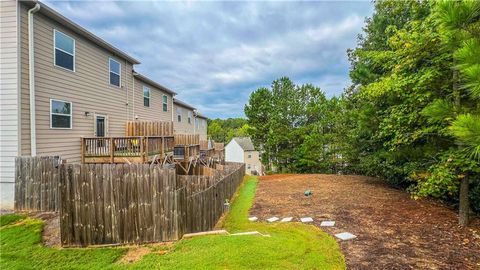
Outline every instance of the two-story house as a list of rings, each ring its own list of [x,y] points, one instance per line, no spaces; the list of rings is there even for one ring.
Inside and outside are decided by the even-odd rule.
[[[230,162],[238,162],[245,163],[246,174],[251,175],[263,175],[263,169],[260,158],[260,152],[256,150],[252,142],[250,137],[234,137],[225,147],[225,161]]]
[[[29,0],[25,1],[4,0],[0,2],[0,90],[0,183],[2,191],[11,189],[13,195],[14,171],[14,158],[21,155],[44,156],[59,156],[69,162],[79,162],[81,157],[81,137],[125,136],[125,121],[176,121],[174,98],[175,92],[134,71],[134,66],[140,64],[138,60],[100,38],[57,12],[41,2]],[[192,133],[194,129],[194,108],[188,105],[182,113],[182,125],[176,125],[178,133]]]

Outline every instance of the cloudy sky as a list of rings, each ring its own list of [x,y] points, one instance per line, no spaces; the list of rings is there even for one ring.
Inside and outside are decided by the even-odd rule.
[[[328,96],[338,95],[349,83],[346,50],[355,46],[357,36],[361,31],[365,17],[372,13],[373,7],[369,1],[327,1],[305,2],[266,1],[258,2],[201,2],[107,1],[103,2],[83,1],[61,1],[49,0],[44,2],[64,15],[142,62],[134,69],[179,93],[177,97],[195,106],[203,113],[212,118],[218,117],[222,118],[244,116],[243,108],[251,92],[260,87],[269,86],[273,80],[282,76],[288,76],[296,83],[312,83],[322,88]]]

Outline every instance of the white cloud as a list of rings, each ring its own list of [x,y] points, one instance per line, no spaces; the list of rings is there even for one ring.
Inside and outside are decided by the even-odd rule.
[[[143,62],[135,69],[179,93],[179,98],[191,103],[211,117],[243,115],[243,106],[250,92],[261,86],[269,86],[272,80],[285,75],[299,83],[314,83],[326,91],[328,95],[339,94],[348,83],[348,63],[345,49],[355,46],[356,38],[363,24],[363,18],[371,13],[372,5],[368,2],[167,2],[142,1],[138,2],[50,2],[50,4],[66,16]]]

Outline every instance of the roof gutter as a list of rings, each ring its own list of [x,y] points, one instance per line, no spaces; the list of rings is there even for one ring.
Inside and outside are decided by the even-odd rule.
[[[31,156],[36,156],[36,128],[35,97],[35,83],[34,78],[35,80],[34,59],[34,33],[33,14],[40,10],[40,4],[36,3],[34,7],[28,10],[28,37],[29,59],[29,87],[30,109],[30,138],[31,152]]]

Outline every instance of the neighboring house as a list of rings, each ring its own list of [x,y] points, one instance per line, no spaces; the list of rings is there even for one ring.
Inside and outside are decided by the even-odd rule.
[[[205,116],[199,113],[196,113],[195,116],[195,134],[199,134],[200,140],[206,140],[208,139],[207,130],[208,125],[207,122],[208,118]]]
[[[196,108],[178,99],[174,98],[173,102],[174,106],[174,133],[183,134],[195,134],[194,116]]]
[[[69,162],[80,162],[81,137],[125,136],[125,122],[135,120],[176,121],[174,98],[175,92],[134,71],[134,67],[139,61],[83,28],[42,3],[33,1],[0,0],[0,120],[0,188],[3,194],[13,194],[14,182],[14,158],[21,155],[44,156],[59,156]],[[185,122],[176,126],[179,133],[194,133],[193,107],[188,105],[182,118]]]
[[[245,163],[246,174],[253,175],[262,175],[263,173],[262,164],[261,164],[259,151],[255,150],[254,146],[250,138],[251,137],[234,137],[225,147],[225,161],[232,162],[240,162]]]

